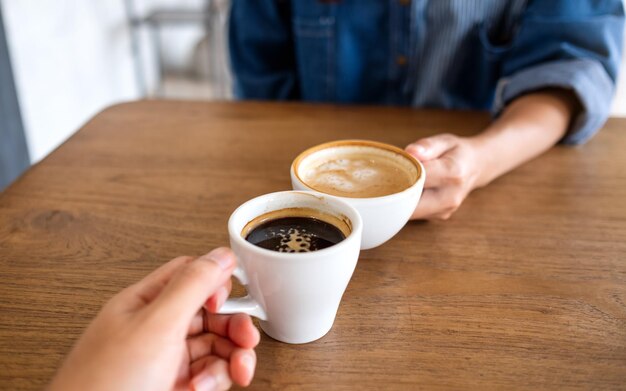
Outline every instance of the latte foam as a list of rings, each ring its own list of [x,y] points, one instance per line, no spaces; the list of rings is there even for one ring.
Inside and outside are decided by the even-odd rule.
[[[390,150],[367,145],[341,145],[319,150],[304,158],[299,164],[298,173],[303,182],[313,189],[324,193],[339,196],[357,198],[366,198],[384,196],[400,192],[410,187],[417,181],[418,173],[415,163],[401,153]]]

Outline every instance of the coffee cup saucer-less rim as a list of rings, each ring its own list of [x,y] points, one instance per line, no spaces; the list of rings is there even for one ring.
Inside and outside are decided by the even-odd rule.
[[[317,152],[328,148],[341,147],[359,146],[377,148],[387,150],[399,154],[414,164],[417,170],[416,178],[413,184],[402,191],[382,196],[372,197],[353,197],[330,195],[334,197],[344,199],[348,199],[352,202],[358,204],[361,202],[368,202],[372,200],[389,201],[406,193],[412,192],[414,188],[421,186],[421,182],[425,181],[425,172],[421,163],[414,157],[398,147],[388,144],[369,140],[349,139],[347,140],[340,140],[328,142],[311,147],[300,153],[293,161],[291,167],[291,174],[305,187],[310,190],[320,194],[329,194],[320,191],[311,186],[302,179],[298,170],[301,163],[305,158]]]
[[[360,215],[355,208],[345,202],[338,197],[315,192],[290,190],[265,194],[252,199],[239,206],[231,215],[228,222],[228,228],[230,237],[240,245],[249,250],[266,254],[271,255],[273,259],[280,259],[294,261],[305,261],[311,258],[316,258],[322,255],[332,255],[351,243],[360,239],[362,228],[362,220]],[[239,218],[239,214],[253,203],[262,202],[267,199],[289,195],[290,194],[298,194],[313,197],[323,202],[328,202],[342,205],[341,208],[347,210],[353,216],[347,216],[351,229],[350,234],[343,240],[329,247],[317,251],[302,253],[283,253],[263,248],[255,245],[249,242],[242,237],[241,232],[247,221],[240,227],[236,226],[235,219]],[[256,217],[252,216],[250,221]]]

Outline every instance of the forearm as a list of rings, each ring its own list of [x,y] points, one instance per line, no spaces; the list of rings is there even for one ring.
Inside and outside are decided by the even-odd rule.
[[[546,90],[522,96],[510,103],[499,118],[494,121],[483,133],[472,138],[472,142],[476,147],[481,167],[480,174],[476,181],[475,187],[485,186],[493,180],[546,151],[558,142],[565,134],[568,128],[572,117],[577,109],[578,102],[571,92],[564,90]]]

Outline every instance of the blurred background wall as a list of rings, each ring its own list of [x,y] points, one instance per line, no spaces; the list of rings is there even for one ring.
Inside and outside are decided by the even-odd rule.
[[[198,19],[184,20],[185,11],[199,15],[208,7],[206,0],[110,0],[104,1],[82,0],[1,0],[6,33],[31,161],[36,163],[67,138],[87,120],[105,107],[114,103],[138,98],[143,95],[179,98],[228,98],[229,94],[216,95],[211,92],[209,82],[207,25]],[[228,2],[216,0],[213,4],[221,19],[213,18],[216,23],[225,20]],[[163,76],[160,88],[156,83],[158,68],[155,44],[159,45]],[[137,65],[133,52],[133,31],[137,32],[141,59]],[[129,28],[128,17],[138,20],[136,29]],[[225,48],[222,44],[217,47],[221,52],[221,60],[225,64]],[[142,73],[142,81],[137,80],[137,72]],[[225,38],[223,34],[212,40]]]
[[[145,96],[190,99],[229,99],[231,81],[227,66],[225,31],[229,0],[56,0],[52,1],[30,0],[0,0],[14,76],[31,162],[38,162],[99,111],[112,104]],[[626,61],[622,65],[622,75],[613,110],[614,115],[626,116]]]

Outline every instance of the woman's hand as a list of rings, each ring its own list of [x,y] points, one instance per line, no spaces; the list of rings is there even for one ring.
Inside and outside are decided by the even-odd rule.
[[[254,349],[261,336],[247,315],[214,315],[206,313],[205,306],[214,311],[223,303],[230,291],[230,277],[236,265],[234,253],[226,248],[218,248],[199,258],[179,257],[167,263],[137,283],[125,289],[111,299],[92,322],[73,349],[50,386],[50,390],[203,390],[224,390],[230,388],[232,382],[246,387],[253,377],[256,361]]]
[[[426,179],[422,196],[418,205],[412,216],[412,219],[448,219],[459,207],[465,198],[475,187],[482,170],[479,153],[472,139],[459,137],[451,134],[441,134],[431,137],[421,139],[407,146],[405,150],[423,163],[426,173]]]
[[[556,89],[548,89],[521,96],[510,103],[501,114],[486,130],[475,136],[466,138],[448,134],[443,134],[419,140],[407,146],[406,150],[424,164],[426,173],[425,189],[419,204],[412,215],[412,219],[448,219],[459,207],[466,197],[473,189],[484,186],[496,178],[512,170],[518,166],[548,150],[564,136],[574,115],[580,110],[578,100],[571,91]]]

